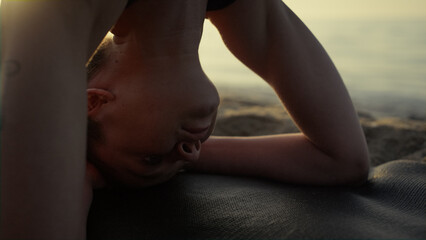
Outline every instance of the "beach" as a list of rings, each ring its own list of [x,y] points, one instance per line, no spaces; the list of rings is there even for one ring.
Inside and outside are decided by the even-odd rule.
[[[252,93],[245,95],[233,90],[229,90],[221,93],[221,103],[219,109],[216,125],[213,135],[220,136],[255,136],[272,134],[291,133],[300,132],[284,109],[278,99],[272,96],[268,97],[264,97]],[[383,111],[380,114],[362,109],[357,109],[359,118],[365,134],[368,146],[370,152],[371,166],[376,166],[389,161],[400,159],[413,160],[426,162],[426,123],[425,119],[419,119],[415,117],[405,117],[383,116]],[[382,105],[387,106],[384,102]]]

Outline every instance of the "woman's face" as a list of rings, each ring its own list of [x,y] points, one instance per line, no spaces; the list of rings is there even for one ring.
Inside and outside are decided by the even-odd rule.
[[[137,55],[127,51],[116,51],[107,65],[95,78],[88,87],[105,89],[113,95],[113,99],[104,102],[96,112],[90,116],[93,120],[101,123],[104,140],[95,147],[95,153],[99,160],[97,166],[107,179],[120,184],[135,186],[149,186],[168,180],[187,164],[197,160],[201,150],[201,143],[207,139],[213,130],[219,102],[218,94],[214,86],[206,77],[200,67],[197,56],[175,56],[169,59],[153,59],[148,63],[140,61]]]

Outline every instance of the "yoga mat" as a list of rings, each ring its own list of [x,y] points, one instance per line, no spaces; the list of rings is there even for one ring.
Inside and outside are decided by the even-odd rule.
[[[317,239],[426,239],[426,164],[419,162],[402,160],[387,163],[372,169],[368,182],[359,187],[315,187],[294,185],[259,179],[242,178],[225,176],[183,173],[165,184],[145,189],[106,189],[95,191],[93,204],[88,219],[88,239],[237,239],[298,239],[302,238]]]

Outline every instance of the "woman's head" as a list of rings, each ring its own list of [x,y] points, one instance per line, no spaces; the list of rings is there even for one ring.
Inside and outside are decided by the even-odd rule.
[[[93,163],[110,182],[135,186],[145,186],[163,182],[171,177],[186,164],[197,160],[201,149],[201,143],[206,140],[213,130],[219,100],[217,91],[202,71],[196,54],[142,57],[139,51],[144,51],[134,39],[116,42],[107,37],[87,66],[89,82],[87,91],[88,99],[88,160]]]

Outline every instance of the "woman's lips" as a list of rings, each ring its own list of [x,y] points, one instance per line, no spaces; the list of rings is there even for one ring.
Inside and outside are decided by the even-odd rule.
[[[182,124],[181,127],[180,131],[182,135],[191,141],[199,141],[203,142],[207,140],[213,131],[215,123],[217,112],[216,110],[214,113],[207,117],[202,119],[198,119],[190,121],[188,121]]]

